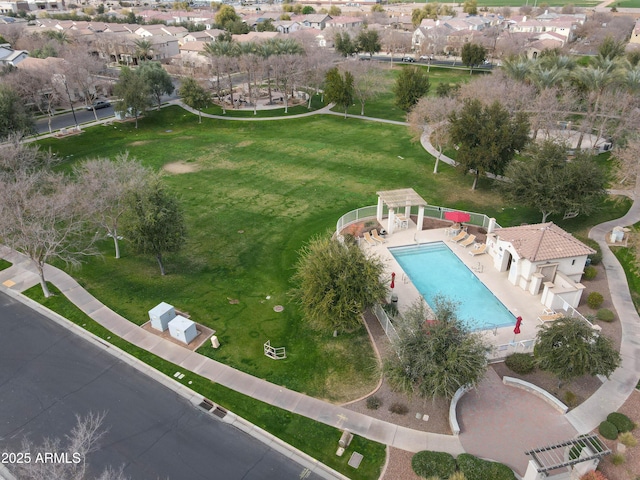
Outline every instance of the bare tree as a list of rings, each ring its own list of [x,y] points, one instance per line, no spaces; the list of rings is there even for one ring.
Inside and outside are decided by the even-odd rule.
[[[289,92],[300,74],[302,63],[302,56],[297,54],[281,54],[273,58],[274,78],[276,86],[281,92],[283,97],[285,108],[284,112],[288,113],[288,106]]]
[[[86,105],[93,105],[94,101],[99,97],[102,81],[99,75],[104,69],[105,63],[82,48],[69,48],[65,55],[64,74],[68,81],[70,86],[81,94]],[[93,112],[96,120],[98,120],[97,114],[94,107]]]
[[[51,296],[46,283],[44,272],[46,263],[55,259],[74,265],[80,264],[81,257],[98,253],[92,246],[96,238],[91,236],[88,229],[89,223],[85,210],[81,206],[78,186],[62,173],[55,173],[47,168],[28,168],[24,165],[38,165],[41,153],[36,149],[31,149],[21,144],[15,143],[4,146],[0,149],[0,161],[4,165],[18,165],[13,169],[4,169],[0,177],[0,190],[3,194],[0,198],[0,236],[5,244],[29,257],[38,271],[40,281],[45,297]],[[24,164],[15,161],[19,157],[28,159]]]
[[[354,78],[354,95],[359,101],[361,105],[361,115],[364,115],[365,104],[368,100],[372,100],[382,93],[388,90],[389,85],[385,82],[386,78],[380,66],[375,62],[366,61],[364,62],[356,62],[348,63],[346,67],[352,74]]]
[[[490,75],[485,75],[477,77],[476,79],[462,85],[460,89],[459,96],[460,100],[469,99],[477,99],[486,105],[490,105],[497,101],[504,105],[510,113],[527,110],[529,102],[535,97],[536,92],[533,86],[512,79],[501,72],[495,72]]]
[[[334,55],[325,49],[318,48],[312,53],[308,53],[304,58],[304,80],[308,88],[315,90],[316,96],[319,92],[324,82],[327,70],[333,66]],[[310,109],[313,95],[309,90],[308,107]]]
[[[16,465],[16,475],[22,480],[87,480],[91,478],[98,480],[126,480],[122,468],[115,470],[111,467],[107,467],[96,477],[89,475],[87,457],[98,449],[99,442],[108,431],[102,427],[107,413],[96,413],[90,412],[84,417],[76,414],[76,424],[64,440],[59,438],[45,438],[40,446],[26,439],[22,443],[22,451],[30,453],[30,461]],[[53,452],[69,452],[57,458],[44,460],[37,458]]]
[[[636,193],[640,192],[640,141],[636,139],[630,141],[623,147],[616,148],[613,152],[613,157],[617,160],[618,164],[616,170],[616,180],[622,187],[632,184]]]
[[[50,134],[52,131],[51,121],[55,113],[55,108],[62,103],[61,93],[57,86],[52,80],[51,72],[39,68],[31,70],[18,69],[12,72],[5,77],[8,84],[12,85],[14,89],[27,105],[32,105],[36,107],[38,111],[48,117],[48,127]]]
[[[448,97],[425,97],[420,100],[410,112],[408,117],[411,131],[418,140],[425,131],[430,131],[431,135],[431,140],[435,145],[438,151],[434,168],[434,173],[438,174],[438,168],[444,146],[448,143],[448,120],[452,112],[456,111],[461,107],[460,103],[456,98]]]
[[[106,231],[108,236],[113,239],[116,259],[120,258],[119,237],[119,227],[121,219],[131,205],[128,198],[131,193],[148,187],[157,176],[151,170],[143,166],[134,158],[129,158],[129,154],[126,152],[118,155],[114,161],[104,158],[93,159],[84,162],[74,169],[84,200],[83,204],[88,210],[90,216],[95,224]]]

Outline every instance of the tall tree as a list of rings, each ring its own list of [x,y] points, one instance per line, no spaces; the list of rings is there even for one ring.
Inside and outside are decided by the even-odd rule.
[[[134,71],[126,67],[122,67],[118,81],[114,87],[114,94],[121,99],[115,105],[115,110],[123,115],[132,114],[135,118],[135,128],[138,128],[138,119],[140,114],[145,112],[150,104],[150,96],[149,85],[138,71]]]
[[[132,205],[132,213],[127,219],[124,229],[134,248],[140,254],[152,254],[158,262],[161,275],[165,275],[163,256],[167,253],[176,252],[180,250],[186,240],[186,228],[182,210],[177,200],[169,194],[161,183],[157,182],[145,190],[133,192],[131,197]]]
[[[100,88],[103,82],[101,75],[105,67],[105,62],[92,55],[83,46],[75,46],[66,52],[64,56],[65,60],[62,73],[65,77],[73,89],[81,94],[86,105],[93,105],[94,101],[100,96]],[[98,118],[95,109],[93,109],[94,116],[97,121]]]
[[[508,164],[519,150],[525,146],[528,140],[529,124],[525,114],[519,112],[512,116],[500,103],[496,102],[489,106],[483,106],[479,100],[466,100],[460,112],[453,112],[449,118],[450,124],[449,130],[451,141],[458,146],[457,165],[464,174],[470,171],[474,172],[474,180],[472,190],[475,190],[479,176],[489,172],[501,176]]]
[[[17,69],[5,76],[6,85],[13,89],[20,97],[25,104],[30,104],[36,107],[39,113],[47,116],[49,133],[52,133],[52,120],[55,113],[56,107],[62,104],[62,94],[50,71],[43,68],[36,68],[32,69]]]
[[[356,42],[358,47],[358,51],[366,52],[371,56],[381,50],[381,45],[379,35],[377,30],[372,29],[364,28],[359,33],[356,38]]]
[[[180,95],[184,103],[190,107],[195,109],[198,111],[199,123],[201,123],[201,110],[209,106],[212,102],[211,94],[192,77],[189,77],[184,79],[180,88]]]
[[[344,108],[345,116],[345,120],[347,117],[347,113],[349,106],[353,104],[354,86],[353,88],[354,80],[353,75],[347,71],[342,75],[337,67],[334,67],[327,72],[325,82],[325,96],[329,102],[333,102]]]
[[[541,369],[549,371],[558,377],[560,382],[566,381],[586,375],[602,375],[609,377],[621,363],[620,355],[609,338],[597,332],[583,320],[578,318],[562,318],[553,322],[542,325],[538,332],[534,349],[534,353],[537,363]]]
[[[357,53],[358,49],[357,43],[352,40],[348,32],[345,31],[343,32],[338,31],[335,35],[334,40],[334,45],[335,51],[342,55],[343,57],[347,57],[356,53]]]
[[[384,367],[387,380],[397,390],[410,394],[414,393],[423,398],[440,398],[451,399],[459,388],[467,386],[476,386],[484,376],[487,368],[486,355],[491,348],[480,334],[471,332],[466,323],[458,319],[455,304],[445,298],[437,298],[434,307],[434,319],[426,323],[428,314],[422,302],[416,304],[395,321],[398,338],[393,343],[394,353],[387,357]]]
[[[0,139],[3,139],[16,132],[30,133],[34,131],[35,124],[32,116],[26,109],[24,103],[15,90],[4,84],[0,84]]]
[[[395,102],[398,107],[405,111],[409,111],[419,100],[427,94],[430,88],[430,84],[428,76],[422,69],[415,67],[407,67],[402,69],[397,78],[394,88]]]
[[[384,298],[387,292],[386,284],[380,280],[385,268],[379,258],[367,256],[355,242],[340,242],[329,237],[319,237],[312,240],[301,249],[293,278],[296,287],[293,293],[305,313],[305,318],[313,328],[347,332],[356,329],[362,322],[362,315],[365,309]]]
[[[549,215],[562,212],[566,207],[566,198],[569,193],[565,189],[565,177],[564,170],[567,163],[566,146],[552,141],[546,141],[541,144],[533,143],[528,151],[523,156],[522,161],[514,161],[507,167],[505,175],[509,178],[510,182],[504,182],[501,187],[507,198],[513,202],[535,208],[542,213],[542,223],[546,222]]]
[[[485,61],[487,53],[486,49],[481,45],[474,43],[465,43],[462,48],[461,53],[461,59],[463,64],[467,65],[470,69],[470,74],[472,74],[473,68],[481,64]]]
[[[93,247],[95,237],[89,233],[89,219],[80,199],[80,191],[76,184],[62,173],[54,173],[45,166],[51,163],[48,159],[40,159],[41,154],[38,150],[13,142],[0,147],[0,191],[4,192],[0,198],[0,236],[5,244],[28,257],[37,269],[44,297],[50,296],[45,277],[45,265],[52,260],[59,260],[71,265],[78,265],[84,256],[98,253]]]
[[[169,74],[162,66],[159,62],[152,62],[144,61],[139,67],[137,71],[139,75],[143,78],[147,86],[149,93],[155,98],[159,110],[161,106],[161,99],[162,95],[167,95],[172,94],[175,88]]]
[[[82,202],[94,224],[105,231],[109,237],[113,238],[116,259],[120,259],[120,225],[123,217],[130,208],[129,197],[136,191],[146,190],[157,179],[155,174],[149,169],[144,167],[135,159],[129,158],[128,152],[117,155],[114,161],[104,158],[88,160],[75,167],[74,172],[81,191],[84,197]]]
[[[361,103],[361,115],[364,115],[365,106],[366,102],[375,98],[387,90],[388,85],[381,69],[375,62],[352,62],[346,66],[354,78],[354,97]]]

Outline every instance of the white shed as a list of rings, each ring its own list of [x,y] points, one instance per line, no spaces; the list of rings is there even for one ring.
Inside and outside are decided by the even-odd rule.
[[[172,320],[168,324],[170,335],[174,338],[188,344],[197,336],[196,324],[192,321],[184,317],[178,315]]]
[[[176,317],[175,309],[172,305],[162,302],[148,312],[152,327],[160,331],[165,331],[168,327],[169,322]]]

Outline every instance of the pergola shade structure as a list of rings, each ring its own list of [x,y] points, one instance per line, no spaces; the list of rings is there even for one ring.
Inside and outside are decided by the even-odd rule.
[[[594,460],[598,461],[612,452],[600,439],[597,435],[586,435],[556,444],[534,449],[526,452],[532,459],[538,472],[547,475],[552,471],[565,467],[572,466],[577,464]]]
[[[428,204],[424,199],[411,188],[406,189],[402,189],[377,192],[378,197],[377,210],[376,215],[378,222],[382,224],[384,207],[386,204],[388,211],[388,223],[387,230],[388,234],[392,234],[394,229],[397,215],[404,207],[404,218],[409,219],[411,212],[411,206],[418,206],[418,215],[416,225],[418,231],[422,230],[424,215],[424,209]]]

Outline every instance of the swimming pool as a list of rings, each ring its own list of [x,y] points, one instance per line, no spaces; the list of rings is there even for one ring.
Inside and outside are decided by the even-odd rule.
[[[397,247],[389,249],[413,284],[429,305],[433,305],[434,296],[443,295],[458,303],[458,318],[466,322],[472,330],[481,330],[507,326],[515,324],[515,318],[498,299],[449,248],[444,242],[434,242],[415,246]]]

